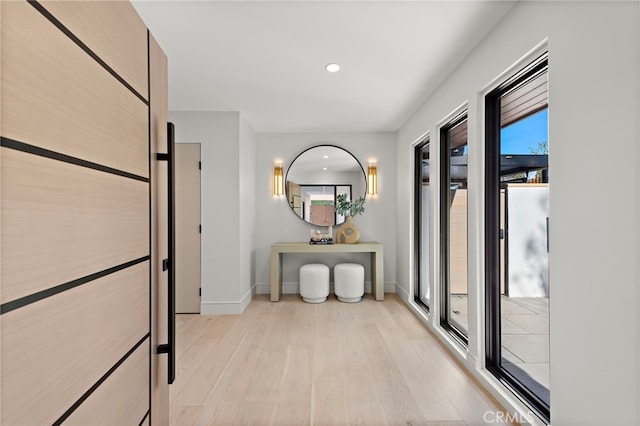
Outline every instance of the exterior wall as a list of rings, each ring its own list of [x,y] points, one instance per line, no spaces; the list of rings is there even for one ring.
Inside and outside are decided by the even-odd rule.
[[[484,287],[483,244],[483,95],[495,79],[542,44],[549,50],[550,103],[549,119],[550,167],[552,173],[550,191],[550,312],[551,420],[553,424],[638,424],[640,338],[638,320],[638,209],[639,197],[638,164],[639,114],[638,77],[640,58],[638,2],[518,2],[509,13],[401,128],[398,135],[397,265],[398,292],[419,313],[413,302],[412,251],[413,240],[412,201],[413,176],[412,169],[413,145],[428,131],[436,142],[438,122],[465,103],[469,110],[469,233],[470,239],[469,262],[469,350],[461,349],[442,331],[433,318],[424,316],[424,320],[466,366],[506,407],[526,413],[527,409],[484,370],[483,291]],[[434,189],[431,196],[431,218],[436,216],[438,193]],[[437,266],[437,243],[432,245],[432,266]],[[432,169],[432,188],[437,188],[437,169]],[[431,271],[431,283],[437,283],[438,268]],[[437,143],[433,143],[432,158],[439,157]],[[432,233],[438,229],[435,219],[431,226]]]
[[[159,368],[151,336],[158,333],[158,321],[152,321],[153,293],[157,291],[150,274],[157,263],[151,257],[151,245],[161,233],[151,235],[152,203],[150,148],[160,136],[151,139],[149,116],[166,118],[166,58],[157,45],[154,54],[157,102],[150,102],[148,31],[129,2],[58,3],[60,2],[0,2],[2,104],[0,158],[2,180],[0,230],[2,235],[0,284],[1,424],[47,424],[63,422],[74,424],[138,424],[151,421],[151,402],[159,391],[169,395],[167,382],[151,387],[152,365]],[[168,419],[168,405],[157,409],[157,423]]]

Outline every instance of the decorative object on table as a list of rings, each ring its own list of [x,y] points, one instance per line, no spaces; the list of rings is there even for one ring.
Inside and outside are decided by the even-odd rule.
[[[310,229],[310,239],[309,244],[334,244],[333,240],[332,231],[327,232],[329,233],[323,234],[319,229]],[[329,229],[331,230],[332,228],[330,225]]]
[[[346,216],[345,222],[342,224],[341,228],[337,231],[336,236],[336,241],[339,243],[354,244],[358,242],[360,238],[360,232],[358,228],[354,225],[352,220],[352,216]]]
[[[352,202],[348,200],[346,194],[339,194],[336,199],[336,212],[341,215],[345,216],[345,221],[337,232],[336,235],[336,241],[339,243],[346,243],[350,244],[357,243],[360,237],[360,230],[353,224],[352,217],[358,214],[361,214],[365,211],[364,206],[365,198],[361,197]]]

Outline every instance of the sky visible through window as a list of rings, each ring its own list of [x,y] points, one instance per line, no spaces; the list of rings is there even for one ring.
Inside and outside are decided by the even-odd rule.
[[[504,155],[508,154],[515,155],[521,154],[526,155],[531,155],[533,150],[539,149],[539,142],[548,142],[548,109],[545,109],[505,127],[501,129],[501,154]]]

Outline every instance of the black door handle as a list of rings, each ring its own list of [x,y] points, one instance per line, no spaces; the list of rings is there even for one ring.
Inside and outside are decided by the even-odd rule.
[[[175,167],[175,128],[174,124],[169,122],[167,125],[167,154],[157,154],[157,160],[162,161],[167,161],[168,167],[168,258],[163,260],[162,265],[163,271],[168,271],[168,343],[159,345],[157,350],[157,354],[168,353],[168,383],[172,384],[175,379],[175,269]]]

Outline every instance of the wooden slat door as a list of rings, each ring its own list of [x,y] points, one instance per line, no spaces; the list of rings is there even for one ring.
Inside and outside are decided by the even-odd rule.
[[[156,424],[151,414],[151,396],[168,389],[166,382],[152,389],[156,374],[150,367],[153,355],[151,336],[161,336],[155,325],[163,323],[152,296],[157,292],[152,271],[151,245],[159,232],[152,228],[152,194],[150,170],[151,116],[166,129],[166,59],[158,47],[152,57],[155,77],[152,95],[163,102],[150,99],[149,33],[130,2],[41,2],[13,1],[0,3],[1,34],[0,81],[1,88],[0,169],[0,239],[0,328],[1,424]],[[158,423],[168,420],[168,396],[158,406]]]

